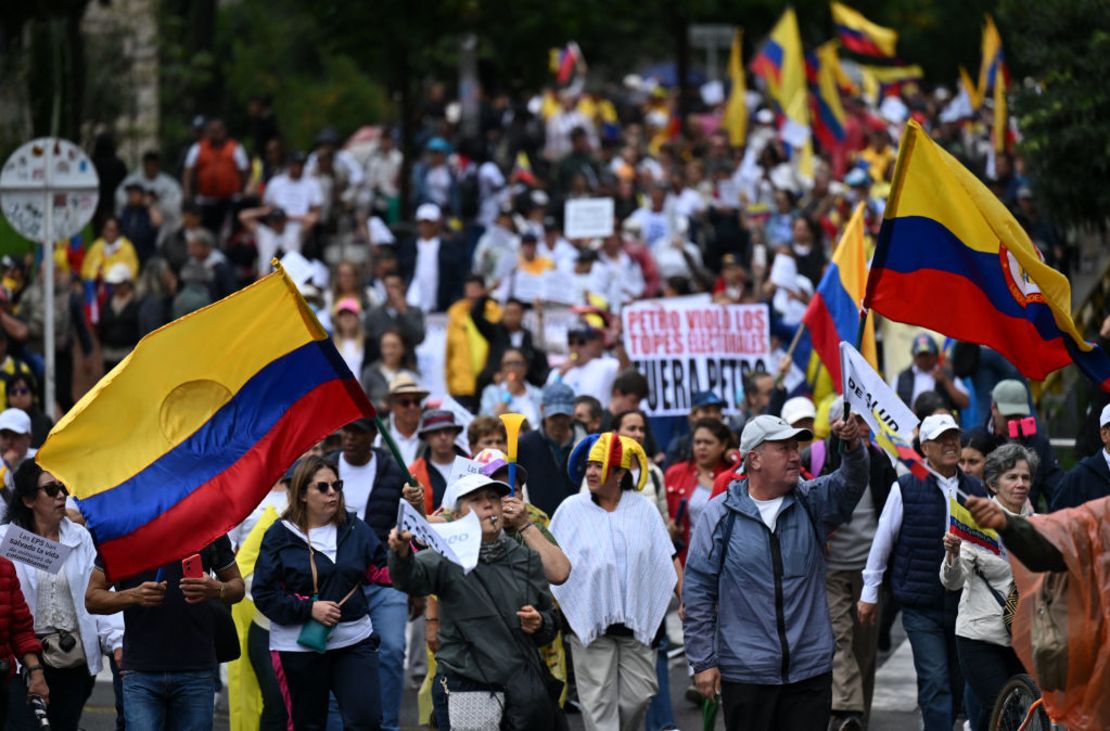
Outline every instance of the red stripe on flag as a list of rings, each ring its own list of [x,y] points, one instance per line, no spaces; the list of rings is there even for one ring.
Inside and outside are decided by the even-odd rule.
[[[260,503],[278,477],[310,446],[339,427],[373,412],[361,388],[353,381],[336,379],[322,384],[295,403],[263,438],[226,470],[196,489],[187,497],[150,522],[125,536],[97,545],[110,581],[126,578],[153,566],[166,565],[194,553],[223,535]]]

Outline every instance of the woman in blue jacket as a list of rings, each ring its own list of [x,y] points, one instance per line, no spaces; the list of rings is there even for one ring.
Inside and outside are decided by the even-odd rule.
[[[271,622],[270,649],[280,667],[278,674],[290,719],[297,730],[325,729],[329,692],[335,694],[346,729],[380,729],[381,718],[378,682],[378,637],[374,633],[362,585],[371,581],[384,557],[384,548],[367,524],[345,509],[341,481],[332,467],[318,457],[306,457],[295,469],[289,492],[289,506],[281,519],[265,533],[255,570],[252,591],[256,606]],[[315,622],[326,628],[325,651],[314,650],[307,634]]]

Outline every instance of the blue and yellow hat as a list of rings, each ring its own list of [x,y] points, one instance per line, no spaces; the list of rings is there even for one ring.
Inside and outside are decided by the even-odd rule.
[[[639,461],[640,473],[635,489],[641,492],[646,483],[648,475],[647,457],[640,444],[628,437],[620,436],[613,432],[608,433],[589,435],[575,447],[568,461],[568,475],[576,485],[581,482],[588,462],[599,462],[602,466],[601,480],[604,482],[608,477],[610,468],[614,466],[631,471],[634,457]]]

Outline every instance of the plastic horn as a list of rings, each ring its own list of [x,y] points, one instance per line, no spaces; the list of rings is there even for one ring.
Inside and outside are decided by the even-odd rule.
[[[499,416],[505,428],[507,436],[507,449],[509,476],[510,496],[515,496],[517,453],[519,433],[525,417],[518,413],[504,413]]]

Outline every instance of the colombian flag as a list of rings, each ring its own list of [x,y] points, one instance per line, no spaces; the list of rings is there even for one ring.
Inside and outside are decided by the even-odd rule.
[[[828,370],[836,393],[843,393],[842,384],[840,344],[842,340],[855,345],[860,322],[860,304],[864,295],[867,278],[867,266],[864,231],[864,203],[860,203],[853,212],[835,252],[802,319],[811,339],[812,347]],[[877,354],[873,318],[867,318],[859,351],[873,368],[877,368]]]
[[[765,79],[770,93],[784,118],[779,136],[795,150],[798,170],[805,178],[812,178],[812,147],[810,139],[809,105],[805,73],[805,64],[796,15],[792,8],[788,8],[774,27],[753,62],[753,72]]]
[[[1009,73],[1005,61],[1002,44],[1001,37],[992,17],[987,14],[981,42],[981,63],[978,87],[978,99],[985,99],[987,94],[993,90],[999,73],[1001,72],[1004,85],[1009,85]]]
[[[836,41],[830,41],[805,54],[806,64],[806,75],[810,93],[814,136],[826,150],[831,151],[843,143],[846,136],[845,126],[846,116],[841,103],[837,80],[839,61],[837,57]]]
[[[977,178],[934,142],[915,121],[910,121],[903,135],[891,190],[869,276],[865,306],[897,321],[926,327],[958,339],[994,348],[1030,379],[1043,380],[1049,373],[1075,362],[1101,389],[1110,391],[1110,361],[1101,349],[1085,341],[1071,318],[1071,288],[1065,276],[1044,264],[1036,247],[1008,210]]]
[[[280,268],[249,287],[151,333],[60,420],[36,456],[39,464],[59,478],[76,498],[112,581],[181,559],[221,536],[250,513],[291,463],[319,439],[354,419],[374,414],[372,406],[287,274]]]
[[[976,522],[965,505],[965,498],[957,496],[948,498],[948,515],[949,531],[961,539],[980,549],[1005,558],[1006,554],[998,533],[994,530],[981,527]]]
[[[896,31],[873,23],[857,11],[841,3],[832,2],[831,6],[833,22],[842,44],[849,51],[858,55],[879,58],[894,58],[898,35]]]

